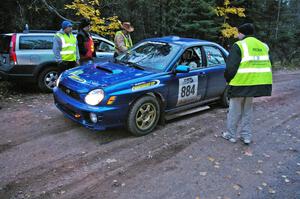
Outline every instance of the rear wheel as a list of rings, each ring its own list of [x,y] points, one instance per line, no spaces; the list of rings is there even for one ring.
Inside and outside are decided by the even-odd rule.
[[[55,86],[56,80],[58,79],[60,72],[58,68],[54,67],[48,67],[50,68],[45,68],[40,74],[38,78],[38,86],[42,91],[47,92],[52,92],[52,90]]]
[[[132,105],[128,115],[127,126],[128,130],[133,134],[137,136],[140,136],[145,135],[151,132],[156,126],[158,122],[160,115],[160,107],[158,102],[155,97],[150,96],[146,96],[139,99]]]

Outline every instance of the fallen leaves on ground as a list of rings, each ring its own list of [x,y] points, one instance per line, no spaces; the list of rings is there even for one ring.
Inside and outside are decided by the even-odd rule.
[[[262,154],[267,158],[271,158],[269,157],[271,156],[265,153]]]
[[[115,159],[108,159],[107,158],[106,163],[108,163],[108,164],[117,162],[117,160]]]
[[[236,185],[233,185],[233,188],[236,190],[240,190],[241,188],[242,187],[238,184],[234,184]]]
[[[262,184],[263,186],[267,186],[267,183],[263,182]]]
[[[277,193],[276,192],[274,189],[270,188],[269,189],[269,193],[273,194]]]
[[[206,176],[207,174],[207,172],[200,172],[199,174],[202,176]]]
[[[254,173],[259,174],[263,174],[263,171],[262,170],[258,170]]]
[[[251,150],[252,149],[246,149],[244,152],[245,157],[246,156],[251,156],[249,157],[253,156],[253,154]]]
[[[208,160],[212,162],[216,161],[215,160],[213,157],[209,156],[208,155]]]

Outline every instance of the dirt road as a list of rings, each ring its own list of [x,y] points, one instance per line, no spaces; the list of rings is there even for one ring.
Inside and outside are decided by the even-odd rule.
[[[122,198],[126,199],[181,198],[221,199],[248,198],[257,199],[261,198],[300,199],[300,71],[294,72],[279,72],[274,75],[274,87],[272,97],[255,98],[254,114],[254,143],[249,146],[245,146],[240,142],[233,144],[220,138],[220,132],[225,129],[226,110],[216,106],[209,110],[169,121],[165,126],[161,126],[152,134],[142,137],[134,137],[121,129],[102,132],[96,132],[88,130],[65,118],[54,106],[51,94],[40,94],[34,90],[28,89],[24,91],[18,90],[12,95],[5,96],[1,101],[0,118],[0,198],[77,198]]]

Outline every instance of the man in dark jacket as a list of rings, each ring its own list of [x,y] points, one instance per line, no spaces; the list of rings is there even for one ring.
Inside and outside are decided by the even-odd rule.
[[[253,24],[246,23],[238,28],[239,33],[238,35],[239,41],[233,45],[226,62],[226,68],[224,76],[229,86],[229,95],[230,99],[229,110],[227,117],[227,131],[222,133],[222,137],[232,142],[236,142],[236,137],[238,125],[241,127],[241,140],[246,144],[250,144],[252,140],[252,125],[253,103],[253,97],[270,96],[272,89],[272,78],[271,63],[269,57],[269,49],[266,44],[253,37],[254,31]]]
[[[80,60],[81,64],[87,63],[89,61],[93,60],[93,57],[95,57],[95,54],[94,43],[90,33],[90,21],[87,19],[82,19],[79,26],[77,37],[79,52],[80,56]]]

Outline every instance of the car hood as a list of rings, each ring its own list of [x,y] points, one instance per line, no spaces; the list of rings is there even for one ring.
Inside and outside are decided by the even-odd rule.
[[[137,78],[140,78],[148,75],[153,74],[153,72],[137,69],[126,65],[109,62],[98,62],[100,63],[89,64],[81,66],[71,69],[67,71],[63,74],[63,84],[68,87],[82,93],[87,92],[93,89],[98,88],[103,88]]]

